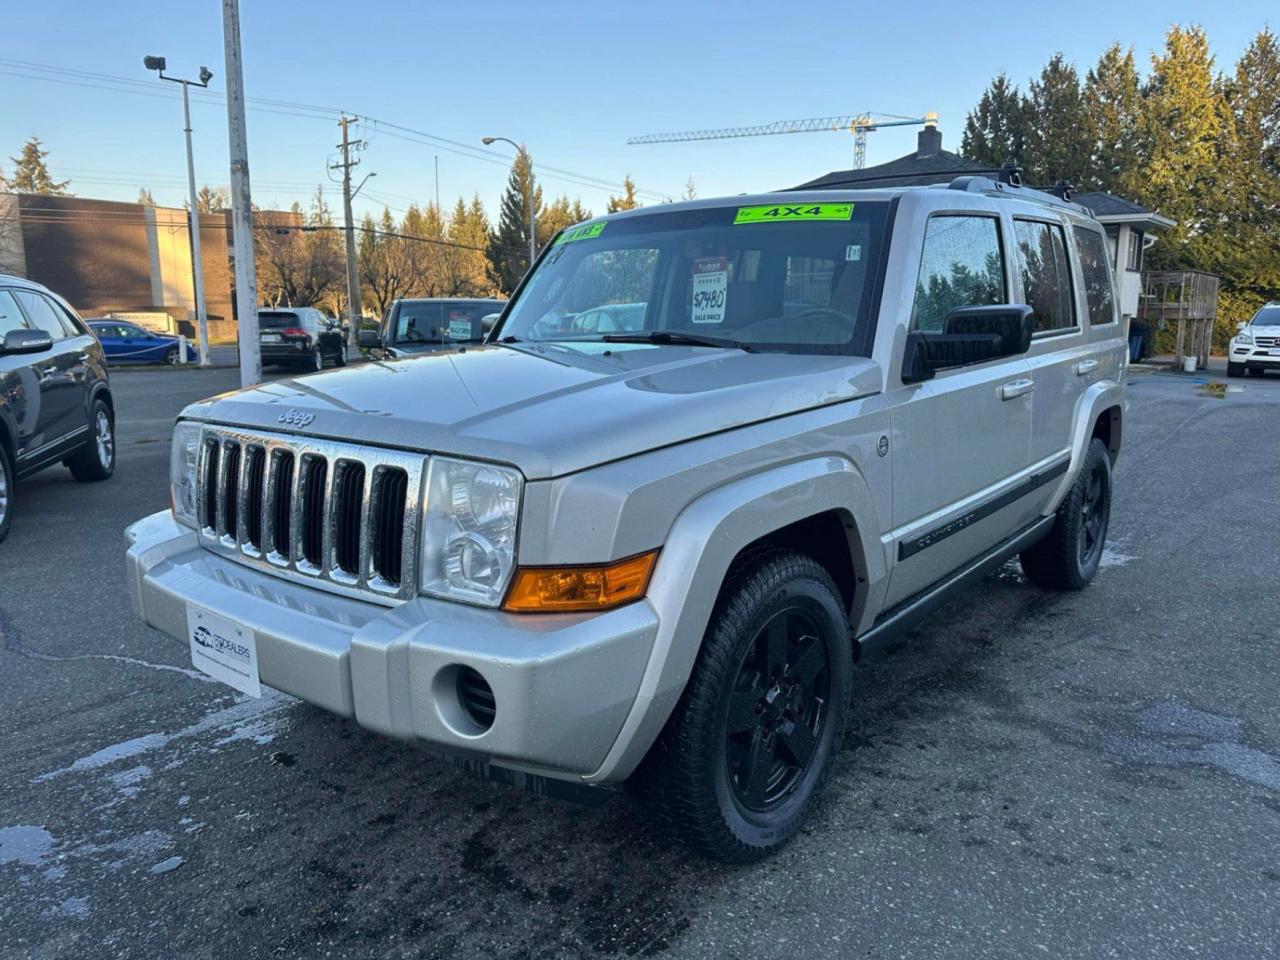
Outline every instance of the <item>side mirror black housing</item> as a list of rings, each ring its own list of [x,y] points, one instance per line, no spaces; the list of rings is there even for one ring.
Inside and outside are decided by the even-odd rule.
[[[0,355],[29,354],[42,352],[51,349],[53,344],[52,338],[46,331],[25,329],[8,330],[0,344]]]
[[[993,359],[1024,354],[1029,349],[1034,329],[1033,309],[1028,305],[1001,305],[958,307],[948,313],[941,332],[927,331],[914,331],[908,334],[902,372],[902,381],[910,383],[931,379],[940,369],[976,364]]]
[[[381,340],[380,331],[375,329],[360,329],[358,333],[357,341],[359,346],[363,348],[376,348],[381,346]]]

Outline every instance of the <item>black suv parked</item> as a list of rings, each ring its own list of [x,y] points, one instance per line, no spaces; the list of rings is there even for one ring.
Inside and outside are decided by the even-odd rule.
[[[343,325],[313,307],[291,307],[287,308],[265,308],[258,311],[261,358],[264,365],[274,364],[298,366],[317,371],[322,370],[326,360],[333,360],[337,366],[345,366],[347,361],[346,345]]]
[[[7,535],[14,511],[14,482],[56,462],[65,463],[78,481],[102,481],[112,475],[115,463],[114,412],[102,346],[67,303],[43,287],[27,280],[0,275],[0,541]]]

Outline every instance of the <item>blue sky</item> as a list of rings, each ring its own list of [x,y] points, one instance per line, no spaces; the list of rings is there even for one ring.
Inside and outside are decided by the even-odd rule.
[[[660,195],[678,196],[691,175],[701,197],[786,186],[851,163],[852,138],[845,133],[820,133],[700,143],[626,146],[628,135],[871,111],[910,115],[937,110],[946,146],[957,147],[965,115],[993,75],[1003,69],[1022,85],[1057,50],[1085,70],[1113,40],[1134,47],[1143,66],[1170,23],[1199,23],[1207,30],[1222,69],[1228,68],[1277,7],[1257,0],[1213,4],[1175,0],[1024,5],[1009,19],[968,4],[931,1],[893,5],[841,3],[580,3],[438,2],[241,0],[247,95],[342,110],[383,121],[363,124],[362,172],[378,172],[357,202],[357,213],[434,198],[434,158],[438,156],[441,199],[478,192],[494,216],[510,154],[502,145],[475,151],[405,133],[387,123],[478,147],[484,134],[526,141],[536,162],[616,184],[629,172],[651,203]],[[52,169],[80,196],[131,200],[148,185],[160,203],[177,205],[186,195],[179,91],[141,68],[144,53],[164,54],[173,73],[193,75],[206,63],[215,73],[212,89],[225,89],[219,0],[117,0],[111,3],[8,0],[0,41],[0,169],[32,133],[44,140]],[[323,183],[336,210],[339,195],[324,175],[339,135],[334,114],[277,105],[247,114],[253,194],[259,206],[285,206]],[[197,178],[214,185],[227,183],[226,110],[219,100],[193,102]],[[884,162],[914,147],[913,127],[870,134],[867,163]],[[544,190],[576,196],[600,213],[610,189],[543,175]],[[135,80],[136,85],[18,65],[14,61]]]

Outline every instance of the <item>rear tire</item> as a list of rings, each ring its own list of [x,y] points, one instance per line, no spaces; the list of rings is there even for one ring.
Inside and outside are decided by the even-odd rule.
[[[103,399],[94,400],[90,418],[90,440],[65,462],[78,482],[94,482],[108,479],[113,475],[116,456],[113,416],[110,409]]]
[[[1245,366],[1242,364],[1228,362],[1227,367],[1227,376],[1232,378],[1244,376],[1245,371]]]
[[[1058,509],[1050,534],[1020,554],[1021,565],[1028,578],[1040,586],[1055,590],[1078,591],[1090,582],[1098,569],[1108,528],[1112,493],[1110,457],[1103,442],[1095,437],[1090,442],[1078,475]]]
[[[4,446],[0,444],[0,542],[3,542],[11,526],[14,504],[16,481],[15,471]]]
[[[315,372],[323,371],[324,367],[324,358],[321,348],[317,345],[314,350],[309,364],[308,369]]]
[[[842,597],[826,570],[808,556],[778,551],[758,557],[724,586],[682,699],[632,781],[665,829],[708,856],[727,862],[752,862],[775,852],[794,836],[814,805],[828,777],[848,710],[852,669],[852,645]]]
[[[347,348],[345,342],[337,349],[335,356],[335,362],[338,367],[344,367],[348,364],[347,353]]]
[[[179,348],[175,346],[169,349],[164,356],[164,363],[167,365],[177,365],[179,362]]]

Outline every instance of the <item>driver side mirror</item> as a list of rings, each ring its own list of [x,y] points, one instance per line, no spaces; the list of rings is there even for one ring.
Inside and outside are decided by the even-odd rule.
[[[47,332],[41,330],[15,329],[7,332],[0,344],[0,355],[32,354],[52,349],[53,339]]]
[[[1026,305],[1001,305],[957,307],[947,314],[941,332],[913,331],[908,334],[902,372],[903,381],[909,383],[921,382],[933,378],[938,370],[980,363],[999,358],[1024,354],[1029,349],[1034,329],[1033,309]]]
[[[1241,321],[1237,323],[1237,331],[1240,332],[1244,330],[1249,323],[1246,321]]]
[[[358,331],[357,340],[358,346],[362,348],[376,348],[381,346],[381,340],[380,331],[376,329],[362,329]]]

